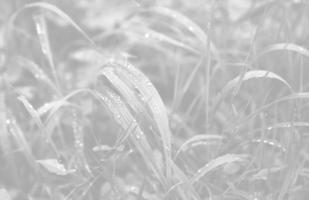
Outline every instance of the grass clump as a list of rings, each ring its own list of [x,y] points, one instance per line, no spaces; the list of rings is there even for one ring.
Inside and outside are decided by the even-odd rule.
[[[308,129],[309,125],[307,68],[308,58],[307,29],[305,25],[308,21],[308,5],[301,1],[249,1],[245,4],[237,1],[207,1],[190,5],[185,1],[153,2],[143,1],[96,1],[91,3],[79,0],[72,5],[66,1],[56,1],[52,3],[45,1],[22,1],[0,2],[8,11],[0,14],[0,199],[25,199],[29,200],[48,199],[131,199],[141,200],[178,199],[262,199],[291,200],[305,199],[308,195]]]

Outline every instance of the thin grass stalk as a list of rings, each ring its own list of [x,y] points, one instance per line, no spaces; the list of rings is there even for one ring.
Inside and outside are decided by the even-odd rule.
[[[205,49],[206,49],[206,52],[205,52],[207,60],[206,66],[205,77],[206,90],[205,93],[205,100],[206,104],[205,109],[205,119],[206,131],[209,127],[209,119],[210,101],[210,92],[211,84],[210,86],[211,80],[210,81],[211,75],[211,66],[212,56],[211,49],[211,45],[210,41],[212,40],[212,30],[213,16],[216,3],[216,1],[214,0],[212,0],[211,5],[211,10],[209,16],[209,21],[207,26],[208,30],[208,37]]]
[[[53,57],[52,51],[50,46],[48,30],[46,23],[46,20],[43,14],[38,14],[33,17],[36,26],[36,30],[38,35],[41,47],[42,52],[45,57],[46,57],[52,72],[55,83],[59,93],[61,94],[61,88],[60,83],[56,69],[54,62]]]

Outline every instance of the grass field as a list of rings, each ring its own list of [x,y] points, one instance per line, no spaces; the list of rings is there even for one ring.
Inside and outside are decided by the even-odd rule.
[[[154,1],[146,0],[75,0],[36,1],[28,0],[0,0],[0,200],[100,200],[192,200],[306,200],[309,195],[309,30],[309,3],[305,0],[158,0]]]

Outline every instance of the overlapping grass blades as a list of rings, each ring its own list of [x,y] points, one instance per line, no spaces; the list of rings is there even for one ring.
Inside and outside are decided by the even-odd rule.
[[[130,138],[137,149],[150,169],[154,172],[156,176],[164,188],[168,188],[168,183],[161,170],[162,166],[158,166],[158,163],[155,162],[153,151],[144,133],[140,128],[138,124],[133,116],[125,104],[122,100],[120,96],[113,92],[109,89],[103,86],[101,86],[99,90],[101,92],[96,92],[96,96],[100,98],[101,101],[107,108],[111,113],[115,121],[122,127],[124,131],[128,131],[130,134]]]
[[[175,22],[181,25],[194,35],[201,43],[202,41],[202,48],[206,48],[206,46],[208,38],[206,34],[197,24],[187,17],[179,12],[176,11],[165,7],[151,7],[150,9],[142,10],[141,12],[147,12],[155,14],[157,16],[162,15],[160,16],[166,17],[171,19]],[[213,46],[212,47],[213,49],[211,50],[215,50]]]
[[[191,182],[194,183],[198,181],[203,177],[213,170],[214,170],[219,167],[224,165],[227,164],[235,162],[243,162],[247,160],[247,156],[246,155],[234,154],[226,154],[212,160],[205,165],[197,171],[197,173],[193,175],[192,179],[191,177]]]
[[[132,65],[128,64],[111,64],[107,64],[113,68],[102,68],[102,74],[108,78],[110,82],[114,85],[115,89],[122,95],[131,107],[133,111],[138,113],[147,118],[152,117],[156,124],[156,129],[159,130],[159,134],[162,141],[163,147],[162,151],[164,152],[167,174],[170,177],[170,168],[169,164],[171,157],[171,133],[169,127],[167,112],[165,107],[160,96],[155,88],[148,78],[139,70]],[[144,113],[147,109],[150,113]],[[146,105],[146,108],[143,108],[143,105]]]
[[[89,43],[93,45],[95,44],[93,41],[84,30],[80,28],[80,27],[73,19],[60,9],[57,7],[51,4],[44,2],[34,2],[36,3],[31,3],[27,4],[13,13],[6,24],[5,35],[6,40],[9,41],[10,35],[14,29],[14,24],[16,20],[19,16],[22,13],[30,9],[34,9],[32,8],[38,9],[42,9],[56,14],[66,21],[76,29]]]
[[[169,127],[167,115],[165,107],[158,93],[147,77],[143,73],[133,66],[129,64],[109,63],[103,67],[100,74],[104,75],[112,85],[114,90],[116,90],[122,97],[126,103],[122,102],[117,108],[121,107],[125,110],[123,114],[127,113],[130,118],[136,116],[138,120],[137,121],[133,120],[131,126],[129,122],[118,122],[126,131],[130,131],[130,127],[136,127],[131,134],[136,134],[140,135],[142,130],[138,126],[137,122],[143,123],[143,121],[149,121],[146,123],[152,126],[156,126],[148,130],[154,129],[159,132],[159,137],[162,142],[162,150],[165,158],[164,161],[167,175],[164,178],[166,183],[171,183],[173,177],[182,182],[189,187],[188,193],[182,193],[180,188],[177,188],[178,194],[184,199],[188,198],[188,194],[197,200],[199,198],[194,189],[186,177],[172,160],[171,155],[171,134]],[[140,151],[147,154],[143,156],[146,162],[148,160],[153,156],[146,155],[149,154],[150,146],[147,141],[147,137],[142,134],[145,138],[139,143],[140,140],[133,139],[133,141]],[[112,93],[111,98],[117,98],[116,102],[121,102],[119,97]],[[129,106],[135,115],[129,114],[130,110],[124,107],[125,105]],[[118,116],[118,121],[120,113],[113,110],[114,116]],[[114,110],[117,106],[113,106]],[[121,125],[126,123],[127,125]],[[146,156],[149,159],[145,159]]]
[[[144,160],[146,165],[151,169],[162,185],[167,191],[168,185],[168,181],[163,174],[162,169],[158,162],[157,164],[153,150],[148,142],[146,137],[144,133],[140,128],[137,122],[126,105],[118,95],[103,85],[98,90],[84,89],[75,90],[60,100],[47,106],[47,110],[42,113],[49,113],[47,119],[52,119],[54,114],[64,107],[73,105],[72,98],[77,97],[83,93],[88,94],[101,103],[104,108],[109,112],[111,116],[123,130],[125,134],[129,134],[129,138],[135,146],[141,155]],[[22,99],[25,105],[32,114],[36,119],[38,116],[38,114],[34,114],[35,110],[31,108],[27,102]],[[47,120],[45,126],[49,128],[49,123],[53,122]],[[78,142],[82,143],[85,141],[80,141]]]
[[[45,72],[34,62],[24,57],[19,56],[14,59],[14,60],[18,65],[18,66],[22,67],[31,73],[34,77],[35,78],[49,86],[54,92],[56,92],[58,91],[55,85]]]
[[[215,99],[213,109],[213,111],[215,111],[223,100],[229,95],[231,91],[244,82],[249,80],[260,79],[271,79],[276,80],[282,83],[286,86],[289,91],[289,92],[293,93],[294,92],[292,87],[285,79],[273,72],[268,71],[264,70],[252,70],[247,72],[242,76],[240,75],[233,79],[228,82],[217,96]]]
[[[52,50],[50,45],[48,32],[46,22],[45,16],[41,14],[37,14],[37,15],[33,17],[35,24],[37,33],[39,40],[39,42],[41,46],[41,50],[44,55],[46,58],[52,71],[53,77],[58,90],[57,91],[61,93],[60,90],[60,84],[54,62],[53,57]]]
[[[48,135],[45,127],[38,113],[32,105],[27,99],[27,98],[23,96],[19,96],[18,99],[23,104],[25,108],[28,112],[31,117],[32,118],[39,129],[39,130],[48,143],[51,145],[52,149],[57,156],[59,153],[56,146],[52,140],[51,139],[49,133]]]
[[[225,139],[224,136],[219,135],[201,134],[199,135],[195,135],[187,140],[180,146],[175,155],[175,160],[179,154],[183,151],[187,151],[188,149],[192,148],[193,145],[197,143],[202,143],[206,145],[209,143],[207,142],[211,142],[213,141],[218,142],[222,141],[221,142]]]
[[[304,99],[309,99],[309,93],[307,92],[303,92],[299,93],[294,93],[290,95],[277,99],[269,103],[262,106],[256,110],[252,113],[246,116],[237,122],[237,124],[234,124],[226,127],[227,130],[230,129],[235,126],[237,127],[237,126],[246,122],[250,119],[256,116],[260,113],[280,103],[285,102],[296,100],[300,100],[301,99],[306,100]],[[293,125],[292,125],[289,127],[293,127]],[[292,124],[294,123],[292,122],[291,122]]]

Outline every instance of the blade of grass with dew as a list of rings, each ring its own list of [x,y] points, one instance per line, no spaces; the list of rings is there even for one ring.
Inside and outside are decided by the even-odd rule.
[[[218,157],[212,160],[198,170],[196,174],[194,174],[190,181],[193,183],[197,182],[200,179],[212,171],[221,166],[234,162],[242,162],[246,161],[247,156],[243,154],[225,154],[225,155]]]
[[[86,161],[86,159],[84,153],[84,146],[85,142],[84,137],[84,133],[82,123],[82,118],[81,114],[76,111],[78,111],[77,109],[73,109],[72,113],[73,117],[71,124],[72,130],[73,130],[74,140],[74,146],[77,152],[78,158],[81,166],[85,167],[85,169],[89,172],[91,171]]]
[[[267,17],[269,16],[270,12],[270,10],[269,12],[271,6],[267,6],[262,16],[262,20],[258,23],[253,33],[253,37],[251,39],[250,43],[250,47],[247,55],[243,63],[244,63],[242,70],[239,77],[241,77],[240,78],[237,85],[233,90],[233,98],[237,95],[242,85],[244,76],[245,76],[248,69],[247,65],[250,63],[250,57],[252,57],[254,50],[254,43],[257,39],[258,34],[259,30],[263,28],[263,24],[267,21]]]
[[[280,142],[274,140],[268,139],[261,139],[257,138],[259,139],[254,139],[249,142],[254,143],[261,143],[265,145],[268,145],[272,147],[281,151],[281,152],[285,152],[288,150],[281,144],[280,143]]]
[[[190,75],[190,78],[186,81],[182,96],[180,96],[180,100],[182,97],[191,83],[196,74],[197,71],[200,67],[201,62],[203,61],[205,57],[205,53],[203,52],[209,52],[208,56],[209,56],[208,61],[209,62],[211,60],[209,55],[211,55],[212,53],[217,60],[219,59],[219,58],[217,49],[215,47],[208,37],[204,30],[201,29],[197,24],[187,17],[179,12],[176,11],[165,7],[153,7],[150,9],[145,9],[147,10],[141,12],[146,12],[155,13],[155,14],[164,16],[172,19],[179,24],[180,24],[184,27],[191,33],[202,43],[201,46],[202,47],[201,58],[199,62],[196,66],[193,71]],[[207,73],[207,83],[209,80],[209,74],[210,66],[208,66]]]
[[[207,146],[207,142],[220,141],[224,140],[226,138],[220,135],[201,134],[199,134],[199,135],[195,135],[190,138],[183,143],[177,151],[175,155],[175,160],[179,154],[183,151],[186,151],[191,147],[189,146],[195,143],[199,143],[202,142],[206,144]]]
[[[253,70],[246,72],[243,77],[240,75],[228,82],[217,96],[215,99],[214,108],[213,107],[213,112],[216,110],[219,105],[229,93],[230,91],[238,85],[240,80],[243,82],[246,81],[254,79],[273,79],[283,83],[289,90],[292,94],[293,93],[293,89],[291,85],[284,79],[280,76],[272,72],[264,70]]]
[[[267,180],[270,174],[272,174],[277,173],[281,171],[286,167],[272,167],[270,168],[264,168],[260,170],[256,173],[251,176],[250,179],[253,180]]]
[[[125,101],[129,106],[135,114],[134,116],[137,120],[137,121],[142,123],[145,124],[146,128],[149,128],[149,131],[153,131],[158,129],[152,118],[145,107],[145,102],[141,102],[143,101],[134,93],[134,88],[129,88],[129,85],[127,84],[115,74],[114,69],[112,64],[107,64],[107,66],[104,66],[100,73],[101,74],[106,77],[109,81],[114,87],[115,90],[123,97]]]
[[[130,64],[122,65],[124,64],[118,64],[115,71],[122,80],[136,90],[140,96],[140,99],[146,103],[156,123],[160,133],[163,145],[163,150],[164,154],[167,173],[168,178],[170,175],[170,168],[169,164],[171,157],[171,132],[169,126],[169,122],[166,108],[158,92],[154,86],[151,82],[142,72],[132,65]]]
[[[122,127],[124,131],[128,131],[131,133],[130,138],[137,149],[142,156],[148,166],[155,174],[164,188],[168,188],[168,183],[162,173],[160,169],[161,167],[155,161],[152,148],[150,146],[144,134],[126,106],[119,96],[107,88],[101,88],[99,93],[98,91],[94,93],[95,95],[111,113],[115,121]]]
[[[39,42],[41,47],[41,50],[43,54],[46,58],[49,64],[49,66],[51,69],[56,86],[58,90],[58,93],[61,93],[60,83],[58,77],[53,58],[53,56],[50,44],[49,39],[48,31],[45,16],[42,14],[38,14],[33,17],[33,18],[35,25],[37,34],[39,38]]]
[[[35,78],[41,81],[47,85],[56,92],[57,92],[57,89],[54,84],[50,79],[46,73],[34,62],[24,57],[19,56],[14,59],[17,64],[32,73]]]
[[[179,12],[176,11],[165,7],[150,7],[152,8],[142,11],[143,12],[150,12],[164,16],[165,16],[172,19],[180,24],[193,34],[194,34],[199,41],[202,42],[203,45],[201,46],[205,48],[207,43],[208,38],[206,34],[197,24],[187,17]],[[213,52],[216,52],[215,48],[212,44],[211,47]]]
[[[37,109],[37,112],[40,117],[47,114],[47,113],[52,114],[60,108],[60,107],[73,106],[72,104],[65,100],[58,100],[54,101],[48,102],[43,105]],[[47,118],[50,118],[50,114],[49,117]]]
[[[273,106],[279,103],[284,102],[291,100],[304,99],[309,99],[309,92],[303,92],[301,93],[295,93],[284,97],[279,99],[277,99],[270,103],[262,106],[252,113],[246,116],[238,122],[236,124],[232,124],[226,127],[226,130],[229,130],[240,125],[241,124],[245,123],[248,120],[254,117],[265,110],[268,109]]]
[[[32,104],[28,101],[26,97],[22,96],[19,96],[18,99],[24,106],[25,108],[28,112],[34,121],[36,125],[37,125],[39,129],[44,135],[43,135],[51,146],[54,152],[58,155],[59,155],[57,148],[54,143],[49,136],[49,135],[46,134],[46,130],[43,123],[42,122],[40,117],[36,110],[33,108]]]
[[[164,49],[160,47],[162,46],[158,46],[157,42],[159,42],[169,44],[173,46],[178,47],[193,53],[196,54],[200,54],[201,52],[188,45],[184,43],[157,31],[151,29],[147,27],[137,26],[139,27],[134,27],[134,25],[130,25],[128,28],[124,28],[124,31],[126,31],[126,34],[130,34],[138,37],[139,38],[138,42],[145,42],[150,43],[150,41],[152,45],[157,46],[161,49],[163,50]]]
[[[309,122],[301,121],[294,121],[292,122],[281,122],[273,124],[267,127],[267,130],[269,130],[281,128],[291,128],[292,126],[295,127],[309,127]]]
[[[309,57],[309,50],[302,46],[298,45],[294,43],[279,43],[268,46],[264,49],[263,49],[261,53],[259,53],[259,56],[264,56],[262,55],[268,54],[272,52],[279,51],[291,51],[307,57]]]
[[[10,118],[8,118],[9,123],[8,124],[8,128],[10,133],[13,137],[16,142],[17,146],[18,146],[18,150],[21,150],[25,156],[28,162],[32,167],[33,170],[34,168],[37,172],[37,167],[35,163],[35,158],[33,154],[29,143],[25,137],[25,135],[24,133],[19,126],[16,120],[12,117]]]
[[[120,98],[120,97],[110,91],[106,88],[103,89],[104,93],[89,89],[81,89],[74,91],[65,97],[64,96],[63,101],[67,101],[75,96],[79,95],[82,93],[87,93],[94,97],[95,99],[99,100],[106,109],[110,112],[112,116],[118,124],[122,127],[124,131],[130,132],[130,138],[144,159],[147,165],[155,174],[158,178],[161,184],[166,188],[168,184],[161,172],[159,167],[155,161],[154,157],[152,154],[153,152],[143,133],[128,109],[125,104]],[[53,113],[57,111],[55,110]]]
[[[179,190],[179,194],[182,196],[187,197],[182,199],[189,199],[193,198],[198,200],[202,200],[201,199],[199,195],[193,186],[189,179],[186,175],[177,165],[173,160],[171,163],[173,171],[174,176],[179,182],[170,187],[168,191],[164,194],[165,198],[163,199],[167,199],[167,196],[168,198],[170,192],[176,189]],[[188,190],[187,189],[184,193],[182,190],[184,190],[178,187],[179,184],[184,184]]]
[[[105,76],[114,87],[114,89],[118,91],[123,97],[130,106],[134,112],[135,111],[137,114],[136,118],[137,117],[148,120],[145,120],[151,122],[151,117],[147,112],[140,101],[140,99],[138,99],[134,93],[134,91],[126,84],[115,74],[114,69],[112,64],[108,64],[111,66],[104,66],[100,73],[101,74]]]
[[[40,9],[44,9],[56,14],[66,21],[80,33],[88,42],[94,46],[95,46],[95,43],[94,42],[82,28],[70,17],[67,14],[57,7],[51,4],[44,2],[34,2],[36,3],[31,3],[27,4],[23,7],[13,13],[9,19],[6,25],[5,34],[6,35],[5,38],[9,38],[9,36],[11,32],[14,25],[14,23],[18,16],[23,12],[29,9],[35,8]]]

